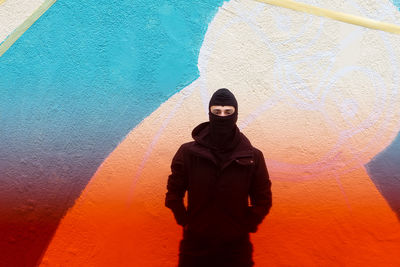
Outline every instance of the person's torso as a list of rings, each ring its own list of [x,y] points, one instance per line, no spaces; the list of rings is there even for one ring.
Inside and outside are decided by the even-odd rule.
[[[249,149],[238,151],[234,150],[227,158],[225,162],[218,162],[218,158],[208,149],[192,143],[185,158],[185,166],[188,182],[187,194],[188,198],[188,229],[195,233],[202,235],[218,235],[229,238],[233,236],[247,234],[244,228],[244,222],[248,204],[248,196],[256,162],[254,151],[251,147]]]

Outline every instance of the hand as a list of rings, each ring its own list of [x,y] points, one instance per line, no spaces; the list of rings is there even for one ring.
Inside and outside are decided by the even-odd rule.
[[[257,232],[258,228],[258,224],[256,220],[255,219],[254,213],[252,212],[252,208],[248,206],[245,225],[246,229],[249,233],[253,233]]]
[[[176,207],[178,208],[173,209],[173,213],[177,223],[178,224],[182,226],[186,225],[187,223],[187,212],[184,206],[183,205],[181,206]]]

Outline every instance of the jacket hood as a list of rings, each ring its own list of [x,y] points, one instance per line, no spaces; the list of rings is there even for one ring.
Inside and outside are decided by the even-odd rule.
[[[206,147],[210,147],[209,132],[209,122],[203,122],[194,128],[192,132],[192,138],[199,144]]]

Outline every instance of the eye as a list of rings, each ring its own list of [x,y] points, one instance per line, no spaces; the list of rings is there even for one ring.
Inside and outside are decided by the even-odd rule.
[[[218,109],[213,109],[212,112],[213,114],[218,115],[222,112]]]
[[[229,115],[233,114],[233,110],[231,109],[229,109],[225,111],[227,115]]]

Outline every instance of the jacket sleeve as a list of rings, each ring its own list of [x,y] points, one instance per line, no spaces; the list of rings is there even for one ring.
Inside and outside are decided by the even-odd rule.
[[[184,151],[182,145],[178,150],[173,159],[171,165],[171,173],[168,178],[167,187],[167,191],[165,201],[165,206],[171,209],[178,224],[184,226],[187,222],[187,216],[186,209],[184,205],[183,200],[187,186],[187,178],[185,170],[184,161]]]
[[[268,171],[266,166],[264,157],[261,151],[256,150],[256,163],[254,175],[251,184],[249,193],[251,206],[248,209],[247,219],[248,225],[248,230],[253,233],[257,231],[258,226],[269,212],[272,205],[271,180],[270,182]]]

